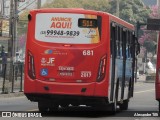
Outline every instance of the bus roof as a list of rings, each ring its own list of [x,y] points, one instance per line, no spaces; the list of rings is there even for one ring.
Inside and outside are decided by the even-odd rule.
[[[136,30],[135,29],[134,25],[131,24],[115,16],[111,14],[107,13],[110,17],[110,20],[116,22],[116,23],[120,23],[120,25],[122,25],[132,30]]]
[[[136,29],[135,28],[134,25],[131,24],[111,14],[106,12],[100,11],[91,10],[87,10],[82,8],[45,8],[41,9],[35,9],[30,11],[33,12],[48,13],[48,12],[50,13],[54,11],[54,12],[61,13],[77,13],[88,14],[103,15],[103,14],[109,16],[110,20],[120,24],[121,25],[132,30]]]

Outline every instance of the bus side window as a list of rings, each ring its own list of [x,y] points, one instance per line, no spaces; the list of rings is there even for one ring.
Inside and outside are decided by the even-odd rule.
[[[129,42],[128,53],[130,59],[131,57],[131,45],[132,37],[132,33],[133,32],[129,31]]]
[[[113,29],[112,31],[113,27],[112,29],[112,22],[110,25],[110,51],[112,56],[112,46],[113,34]]]
[[[123,58],[122,49],[123,43],[122,45],[123,42],[122,41],[123,37],[122,39],[122,34],[123,30],[121,26],[120,29],[120,58]]]
[[[115,23],[111,23],[111,37],[110,41],[111,39],[110,43],[110,47],[111,55],[113,56],[114,55],[115,57],[116,53],[116,49],[115,51],[116,44],[115,46],[116,35],[116,32]]]
[[[132,31],[131,38],[131,42],[130,53],[132,58],[136,57],[135,56],[135,35]]]
[[[130,45],[131,37],[131,32],[129,31],[127,31],[127,35],[126,46],[126,58],[130,58],[131,57],[130,53],[130,49],[131,43]]]
[[[120,43],[121,45],[120,39],[121,35],[120,37],[120,26],[117,26],[117,42],[116,40],[117,46],[117,58],[120,58],[121,54],[120,56]]]
[[[119,35],[118,30],[119,32],[118,26],[116,26],[116,58],[119,58]]]
[[[125,60],[126,58],[126,45],[127,33],[126,29],[123,29],[122,40],[122,55]]]

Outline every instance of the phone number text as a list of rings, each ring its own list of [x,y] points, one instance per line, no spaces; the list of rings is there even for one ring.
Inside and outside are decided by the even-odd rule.
[[[67,36],[79,36],[80,34],[80,32],[78,31],[68,31],[58,30],[60,31],[54,30],[49,30],[45,31],[41,31],[40,34],[43,35],[41,34],[47,35],[51,35],[58,36],[56,35],[62,36],[66,35]]]

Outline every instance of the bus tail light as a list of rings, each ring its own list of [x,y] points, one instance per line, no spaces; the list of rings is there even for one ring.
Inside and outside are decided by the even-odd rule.
[[[98,71],[97,82],[100,82],[104,79],[106,70],[106,64],[107,56],[106,55],[101,58]]]
[[[34,62],[34,58],[31,52],[28,52],[28,74],[31,79],[35,79],[36,78],[35,73],[35,67]]]

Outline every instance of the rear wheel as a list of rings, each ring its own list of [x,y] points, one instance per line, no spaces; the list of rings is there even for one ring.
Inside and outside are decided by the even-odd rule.
[[[124,100],[122,105],[121,103],[120,105],[120,109],[123,110],[127,110],[128,108],[128,106],[129,100]]]
[[[117,110],[117,99],[116,98],[118,97],[115,97],[115,99],[114,103],[111,104],[111,110],[112,114],[115,114]]]
[[[38,104],[39,111],[43,113],[46,112],[50,111],[49,110],[49,107],[43,102],[39,101]]]
[[[116,86],[115,94],[114,103],[111,104],[111,113],[114,114],[116,113],[117,109],[117,103],[118,97],[118,93],[119,81]]]
[[[49,107],[49,109],[51,112],[55,112],[58,111],[59,105],[59,104],[54,103],[50,105],[52,106]]]

